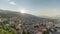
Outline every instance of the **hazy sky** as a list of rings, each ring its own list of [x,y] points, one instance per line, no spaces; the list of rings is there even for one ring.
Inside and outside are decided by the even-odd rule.
[[[27,13],[39,16],[51,16],[60,15],[60,0],[0,0],[0,9],[10,10],[14,10],[21,11],[22,10],[26,12],[24,13]]]

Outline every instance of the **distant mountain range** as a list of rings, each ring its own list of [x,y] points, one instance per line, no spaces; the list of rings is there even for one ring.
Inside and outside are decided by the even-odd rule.
[[[28,23],[26,22],[31,23],[42,23],[49,22],[53,22],[55,20],[52,20],[52,17],[44,16],[36,16],[29,14],[23,13],[25,14],[20,13],[16,11],[3,10],[0,10],[0,16],[4,18],[12,18],[17,17],[16,21],[19,22],[17,21],[22,21],[18,23]],[[51,18],[51,19],[50,20],[50,18]]]
[[[0,10],[0,25],[2,22],[2,25],[4,25],[8,24],[14,27],[11,27],[15,29],[18,28],[20,28],[20,25],[21,23],[23,27],[29,31],[34,32],[35,31],[34,26],[39,25],[39,26],[43,24],[46,25],[48,24],[46,23],[53,23],[51,24],[55,23],[60,23],[60,22],[58,22],[58,19],[57,21],[55,17],[42,16],[37,16],[29,14],[23,13],[22,13],[15,11],[4,10]],[[57,16],[57,18],[58,18],[58,17]],[[54,18],[54,19],[53,20],[53,18]],[[19,29],[17,29],[17,30],[18,30]],[[20,30],[21,30],[22,29],[20,29]]]
[[[54,19],[59,19],[60,21],[60,15],[57,15],[50,18]]]
[[[39,16],[43,18],[54,19],[59,19],[60,21],[60,15],[55,15],[57,16],[48,17],[50,16]]]
[[[59,15],[51,17],[47,16],[36,16],[29,14],[24,13],[24,15],[29,17],[32,18],[32,17],[37,18],[41,18],[39,17],[44,18],[50,18],[55,19],[59,19],[60,17]],[[18,14],[22,14],[19,12],[15,11],[5,10],[1,10],[0,8],[0,15],[1,13],[6,14],[12,14],[13,16],[13,14],[17,15]]]
[[[0,10],[0,14],[3,14],[7,16],[8,15],[19,15],[24,17],[28,17],[34,19],[39,19],[40,17],[36,16],[29,14],[23,13],[23,14],[19,12],[15,11],[4,10]],[[41,17],[41,18],[45,18],[43,17]]]

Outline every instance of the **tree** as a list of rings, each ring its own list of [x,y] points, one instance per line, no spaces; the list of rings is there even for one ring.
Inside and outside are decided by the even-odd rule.
[[[47,31],[45,31],[41,34],[49,34],[49,32]]]
[[[32,34],[28,31],[27,29],[27,34]]]
[[[26,34],[27,33],[23,30],[22,34]]]

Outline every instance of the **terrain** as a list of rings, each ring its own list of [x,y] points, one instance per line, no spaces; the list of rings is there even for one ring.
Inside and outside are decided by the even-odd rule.
[[[18,25],[22,24],[24,28],[29,30],[33,30],[34,28],[33,28],[35,25],[45,24],[50,22],[52,22],[52,23],[59,23],[57,19],[51,19],[52,18],[42,17],[42,16],[39,17],[39,16],[35,16],[30,14],[26,14],[26,13],[23,14],[19,12],[16,12],[16,11],[9,11],[9,10],[0,10],[0,28],[4,28],[0,30],[5,31],[7,28],[9,32],[11,30],[11,31],[14,31],[15,34],[17,32]],[[12,34],[12,32],[10,32]],[[20,26],[19,27],[20,27]],[[20,28],[19,28],[20,29]],[[31,29],[32,28],[32,29]]]

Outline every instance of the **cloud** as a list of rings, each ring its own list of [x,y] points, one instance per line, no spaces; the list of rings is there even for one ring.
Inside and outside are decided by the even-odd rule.
[[[12,0],[6,0],[10,2],[10,1],[14,1]]]
[[[7,0],[9,1],[11,0]]]
[[[17,4],[13,1],[15,0],[8,0],[9,4],[11,5],[15,5]]]
[[[15,2],[9,2],[9,4],[13,5],[17,5],[16,4]]]
[[[13,0],[7,0],[10,1],[15,1]]]

